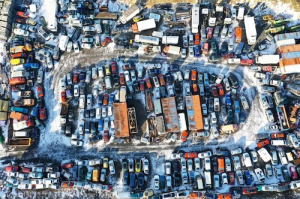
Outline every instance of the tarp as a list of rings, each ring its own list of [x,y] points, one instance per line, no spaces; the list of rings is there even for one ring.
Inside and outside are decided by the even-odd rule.
[[[0,121],[6,121],[7,119],[7,114],[9,113],[5,112],[0,112]]]

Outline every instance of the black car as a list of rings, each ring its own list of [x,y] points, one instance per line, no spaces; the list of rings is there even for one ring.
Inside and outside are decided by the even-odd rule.
[[[67,35],[66,27],[65,26],[61,26],[61,35]]]
[[[61,127],[60,132],[61,134],[65,134],[66,126],[64,125],[62,126]]]
[[[135,92],[139,92],[139,86],[138,81],[134,81],[133,84],[133,88]]]
[[[59,12],[56,14],[57,19],[58,18],[67,18],[68,14],[68,10],[64,10]]]
[[[88,170],[86,166],[82,166],[79,170],[79,179],[80,181],[84,181],[85,180],[85,176],[86,176]]]
[[[86,31],[85,33],[84,31],[84,36],[87,37],[93,37],[94,36],[94,32],[90,31]]]
[[[37,106],[40,108],[44,107],[44,103],[43,99],[39,99],[41,98],[37,99]]]
[[[85,95],[85,86],[84,85],[80,85],[79,89],[80,87],[79,91],[80,89],[80,95]]]
[[[89,26],[94,24],[94,20],[90,19],[84,19],[83,22],[84,27],[85,26]]]
[[[212,160],[213,172],[218,172],[218,168],[217,157],[214,157]]]
[[[84,113],[84,117],[86,118],[90,118],[90,110],[85,110]]]
[[[113,83],[115,88],[119,87],[119,78],[117,74],[114,74],[113,77]]]
[[[73,35],[72,38],[73,42],[78,40],[81,34],[82,29],[76,29],[76,30]]]
[[[180,171],[178,170],[180,170],[178,161],[177,160],[173,160],[172,163],[173,172],[175,173],[179,173]]]
[[[123,172],[127,172],[128,170],[128,163],[126,159],[122,159],[122,168]]]
[[[196,180],[195,181],[196,177],[195,179],[195,173],[194,172],[190,172],[189,175],[189,182],[190,184],[194,184]]]
[[[128,172],[124,172],[123,175],[123,184],[126,185],[130,185],[128,184],[129,178],[129,173]]]
[[[286,182],[290,181],[290,178],[287,167],[286,166],[282,166],[281,168],[283,176],[283,178]]]
[[[214,74],[213,73],[210,77],[209,82],[210,84],[214,84],[216,80],[217,76]]]
[[[139,188],[143,188],[144,186],[144,182],[145,184],[144,179],[144,174],[143,173],[139,173],[138,176],[138,186]]]
[[[238,88],[239,85],[237,80],[235,76],[231,74],[231,76],[230,74],[228,78],[230,82],[232,88]]]
[[[182,85],[180,81],[176,81],[174,85],[175,89],[175,93],[181,95],[182,93]]]
[[[160,86],[161,98],[165,98],[167,96],[165,87],[162,86],[161,88]]]
[[[183,97],[181,96],[176,96],[177,108],[177,110],[184,110],[185,106],[184,108]]]
[[[179,173],[175,173],[174,176],[174,186],[177,187],[181,186],[181,178]]]
[[[213,98],[209,98],[209,101],[208,112],[213,112],[213,108],[214,102]]]
[[[223,42],[221,46],[221,49],[220,50],[222,55],[226,54],[228,47],[228,46],[227,42]]]
[[[26,61],[26,63],[33,63],[34,59],[34,58],[32,53],[28,53]]]
[[[89,134],[90,132],[90,122],[85,122],[84,127],[84,132],[85,134]]]
[[[69,111],[68,118],[69,122],[74,122],[74,115],[73,111]]]
[[[198,75],[198,82],[199,84],[203,84],[203,74],[199,72]]]
[[[208,57],[209,62],[215,62],[213,63],[217,62],[220,62],[222,58],[222,56],[218,54],[214,53],[212,53],[209,57],[209,59]]]
[[[242,52],[244,54],[248,54],[250,47],[246,44],[245,44],[243,49]]]
[[[104,33],[108,35],[110,32],[110,28],[109,24],[105,23],[107,24],[104,24]]]
[[[96,113],[96,109],[91,109],[90,112],[90,116],[91,118],[95,118]]]
[[[166,73],[165,75],[167,84],[169,85],[173,84],[173,79],[171,74],[170,73]]]
[[[211,92],[211,90],[209,86],[207,85],[205,85],[204,90],[205,90],[205,94],[206,96],[210,96]]]
[[[91,122],[91,134],[95,135],[96,133],[96,128],[97,130],[96,126],[96,123],[95,122]]]

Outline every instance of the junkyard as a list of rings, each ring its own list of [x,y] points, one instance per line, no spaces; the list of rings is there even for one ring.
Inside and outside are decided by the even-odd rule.
[[[174,198],[205,198],[220,199],[243,198],[298,198],[300,185],[300,152],[298,140],[300,136],[300,86],[300,22],[295,8],[296,3],[280,2],[277,7],[269,2],[259,2],[232,3],[210,1],[154,3],[150,1],[138,1],[134,4],[122,1],[82,0],[0,0],[0,62],[1,66],[0,79],[0,142],[2,147],[0,165],[0,198],[143,198],[155,199]]]

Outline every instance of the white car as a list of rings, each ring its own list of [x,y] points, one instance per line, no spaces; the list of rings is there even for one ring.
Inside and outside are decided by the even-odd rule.
[[[83,29],[83,31],[88,31],[92,32],[95,31],[95,27],[91,26],[84,26]]]
[[[113,160],[110,160],[109,163],[109,168],[110,174],[115,174],[115,168]]]
[[[79,85],[74,85],[74,97],[79,97]]]
[[[183,172],[181,173],[182,177],[182,183],[183,185],[187,185],[188,183],[188,177],[187,172]]]
[[[77,146],[83,146],[83,141],[75,140],[71,140],[71,144]]]
[[[97,68],[95,67],[93,67],[92,70],[92,79],[96,79],[98,76],[97,72]]]
[[[251,151],[250,154],[252,158],[252,161],[255,162],[253,163],[258,162],[258,158],[257,153],[256,151]]]
[[[47,66],[49,69],[53,68],[53,62],[51,57],[48,57],[46,58]]]
[[[166,175],[171,175],[171,163],[170,162],[166,162],[165,165]]]
[[[43,71],[41,70],[39,70],[37,78],[37,82],[41,84],[43,81]]]
[[[274,116],[271,110],[266,110],[266,115],[269,122],[274,122],[275,120],[274,121]]]
[[[198,153],[198,157],[201,158],[208,158],[212,156],[212,152],[211,151],[208,151],[204,152]]]
[[[71,139],[74,140],[83,140],[84,136],[83,138],[83,135],[77,134],[72,134]]]
[[[173,153],[171,157],[173,159],[179,159],[184,157],[183,153]]]
[[[189,48],[189,57],[193,58],[194,56],[194,48],[191,46],[189,46],[188,50]]]
[[[47,57],[51,56],[50,52],[45,49],[41,49],[38,51],[38,55],[39,54],[43,56]]]
[[[19,29],[14,29],[14,34],[17,35],[25,36],[29,36],[29,32],[25,30]]]
[[[113,114],[112,107],[113,106],[108,106],[107,109],[108,107],[107,114],[110,118]]]
[[[156,88],[159,88],[160,86],[158,79],[155,75],[153,78],[153,81]],[[125,77],[126,79],[126,74]],[[125,74],[125,73],[124,72],[124,74]]]
[[[227,156],[225,159],[225,166],[226,172],[231,172],[231,162],[229,158]]]
[[[182,59],[186,58],[186,50],[187,49],[183,48],[181,50],[181,58],[184,58]]]
[[[143,170],[145,174],[149,174],[149,160],[148,159],[144,159],[143,162]]]
[[[236,175],[240,185],[244,185],[244,180],[243,175],[241,170],[237,170],[236,173]]]
[[[29,189],[29,190],[33,188],[33,185],[31,184],[22,184],[24,183],[18,185],[18,189],[22,189],[21,190],[25,189]]]
[[[233,161],[235,170],[237,170],[241,169],[241,164],[240,160],[238,156],[233,156]]]
[[[244,97],[246,96],[242,96],[240,97],[242,105],[245,110],[249,109],[249,105],[246,98]]]
[[[82,43],[81,46],[81,48],[86,49],[91,49],[92,47],[93,46],[89,43]]]
[[[228,179],[227,174],[223,172],[221,175],[222,183],[224,185],[228,185]]]
[[[56,43],[60,42],[59,41],[59,40],[53,33],[49,33],[49,37]]]
[[[265,166],[266,168],[265,173],[266,171],[266,177],[268,178],[272,178],[273,177],[273,173],[272,166],[270,164],[266,164]]]
[[[178,82],[179,81],[183,81],[183,79],[181,71],[177,71],[176,74]]]
[[[235,155],[240,154],[242,153],[242,149],[241,148],[238,148],[231,150],[231,155]]]
[[[94,25],[97,32],[98,33],[102,33],[102,28],[101,27],[100,20],[94,20]]]
[[[72,50],[73,44],[70,40],[67,45],[67,52],[71,52]]]
[[[195,158],[194,161],[195,166],[195,170],[196,172],[200,172],[201,168],[200,163],[200,158]]]
[[[89,69],[86,73],[85,81],[86,83],[90,83],[91,79],[91,72]]]
[[[211,163],[210,158],[204,158],[204,168],[206,171],[210,171],[211,169]]]
[[[104,72],[102,67],[98,67],[98,76],[101,78],[105,77],[104,76]]]
[[[254,171],[257,177],[258,181],[263,183],[265,180],[265,176],[263,172],[260,168],[256,168]]]
[[[182,172],[186,172],[187,170],[186,159],[185,158],[181,158],[181,168]]]
[[[129,71],[124,71],[125,81],[128,82],[130,81],[130,76]]]
[[[159,190],[159,175],[155,175],[153,178],[153,179],[154,187],[153,185],[154,189],[155,190]]]
[[[209,130],[209,122],[207,117],[205,117],[204,120],[204,130]]]
[[[225,86],[225,90],[228,91],[232,90],[231,89],[228,78],[224,78],[223,81]]]
[[[59,178],[60,176],[60,172],[50,172],[52,173],[48,173],[48,178]]]
[[[219,74],[216,80],[216,84],[220,84],[224,78],[225,76],[223,74]]]
[[[98,89],[98,85],[94,85],[93,92],[93,96],[96,98],[98,95],[99,90]]]
[[[94,41],[93,38],[88,37],[84,37],[83,39],[82,37],[82,42],[91,43],[95,42]]]
[[[73,48],[75,52],[75,53],[79,53],[80,51],[80,49],[78,44],[75,40],[73,44]]]
[[[106,107],[102,107],[102,117],[105,118],[107,116]]]
[[[187,164],[188,168],[188,172],[192,172],[193,170],[193,160],[192,159],[188,159]]]

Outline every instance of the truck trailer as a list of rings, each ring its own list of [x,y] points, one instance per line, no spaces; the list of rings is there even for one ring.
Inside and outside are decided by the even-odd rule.
[[[254,17],[246,16],[244,17],[244,21],[246,32],[247,40],[249,45],[254,45],[256,42],[257,34],[256,27],[254,19]]]
[[[199,10],[200,12],[200,6],[201,5],[197,4],[192,8],[192,22],[191,26],[192,30],[192,34],[193,32],[194,34],[199,32],[199,26],[200,14]]]
[[[138,33],[142,31],[151,29],[156,28],[156,24],[154,19],[152,18],[153,19],[149,19],[141,21],[138,22],[133,24],[132,27],[133,34],[134,33]]]
[[[31,145],[33,141],[29,138],[12,138],[14,139],[9,139],[8,145],[11,146],[29,146]]]
[[[278,64],[279,62],[279,55],[260,55],[262,56],[258,56],[254,59],[256,59],[256,63],[259,64]]]
[[[150,44],[157,45],[155,46],[159,45],[159,38],[149,36],[139,35],[135,35],[135,42],[145,43]]]
[[[13,130],[17,131],[20,130],[33,126],[34,126],[34,122],[30,120],[24,121],[26,120],[24,120],[19,122],[13,123]]]

